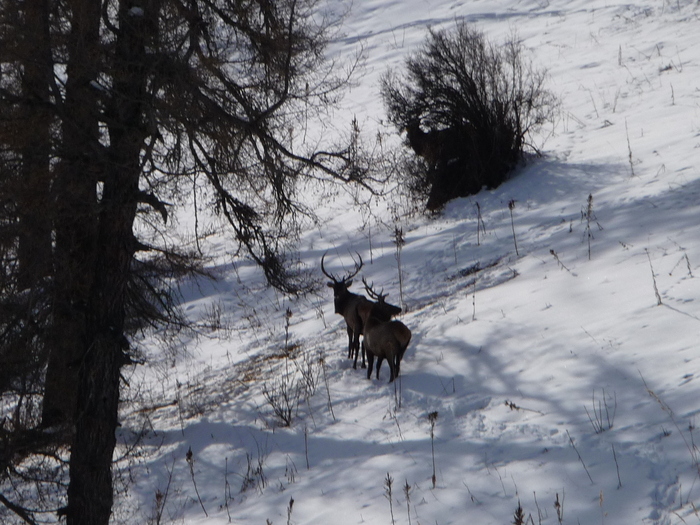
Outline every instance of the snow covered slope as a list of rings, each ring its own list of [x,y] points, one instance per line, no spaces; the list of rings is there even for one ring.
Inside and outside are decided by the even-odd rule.
[[[362,44],[368,60],[365,74],[346,102],[347,115],[357,115],[365,131],[385,129],[377,80],[387,67],[396,67],[424,39],[427,26],[448,27],[463,17],[497,41],[515,29],[537,64],[549,68],[551,89],[562,99],[561,118],[546,138],[544,158],[534,161],[499,189],[452,202],[439,218],[394,217],[381,206],[371,210],[345,207],[353,199],[342,192],[326,200],[323,225],[309,230],[301,245],[303,261],[314,268],[328,249],[327,267],[336,274],[352,267],[350,253],[359,252],[366,263],[361,274],[407,306],[401,319],[414,332],[399,382],[388,386],[388,369],[370,381],[346,359],[347,341],[343,320],[333,312],[331,291],[292,302],[262,287],[257,270],[243,260],[219,268],[219,282],[185,284],[186,310],[214,325],[195,340],[179,342],[188,354],[156,355],[149,365],[134,370],[126,394],[141,403],[125,412],[121,440],[129,444],[139,435],[138,455],[121,468],[132,476],[115,512],[123,521],[143,522],[143,516],[165,523],[277,523],[350,525],[359,523],[512,524],[518,503],[535,524],[699,523],[700,489],[696,424],[700,401],[700,302],[700,174],[697,161],[700,142],[700,6],[692,1],[516,0],[356,0],[333,52],[351,54]],[[402,228],[406,242],[401,251],[401,291],[393,228]],[[295,405],[289,414],[277,395],[285,392]],[[273,405],[293,420],[284,428]],[[437,414],[431,439],[430,413]]]

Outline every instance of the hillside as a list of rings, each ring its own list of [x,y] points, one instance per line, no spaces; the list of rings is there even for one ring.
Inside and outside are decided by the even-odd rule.
[[[361,274],[407,307],[401,319],[414,333],[396,385],[389,385],[386,363],[379,380],[369,380],[349,362],[344,322],[333,312],[332,291],[322,285],[318,295],[292,301],[265,288],[260,274],[248,260],[223,260],[213,269],[219,280],[182,283],[183,307],[206,326],[197,337],[171,340],[169,353],[160,351],[162,334],[153,334],[139,343],[150,362],[131,371],[124,397],[137,403],[124,410],[119,442],[133,454],[117,463],[122,481],[114,518],[128,523],[286,523],[324,525],[397,523],[502,525],[513,522],[518,503],[535,524],[699,523],[700,489],[696,420],[699,399],[700,253],[698,238],[700,183],[696,154],[700,145],[700,38],[697,2],[517,1],[373,0],[354,3],[332,53],[351,54],[361,47],[366,56],[365,70],[336,118],[343,123],[356,115],[366,133],[393,133],[383,122],[377,80],[387,67],[396,67],[423,40],[427,26],[447,27],[464,17],[497,41],[515,29],[536,63],[550,70],[550,87],[562,100],[560,120],[541,137],[545,156],[531,161],[502,187],[450,203],[441,215],[431,218],[395,212],[385,202],[359,207],[343,190],[320,199],[322,224],[310,226],[300,246],[302,260],[322,277],[318,261],[327,250],[326,266],[337,275],[351,269],[354,251],[366,261]],[[282,391],[294,402],[289,428],[272,412]],[[397,226],[403,230],[399,287],[397,249],[391,238]],[[437,413],[432,441],[430,413]],[[394,479],[389,501],[386,475]]]

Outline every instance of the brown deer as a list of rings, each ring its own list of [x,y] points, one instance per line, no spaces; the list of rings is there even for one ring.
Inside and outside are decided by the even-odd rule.
[[[348,289],[352,284],[352,279],[359,272],[363,265],[362,257],[357,253],[359,260],[359,264],[355,262],[355,269],[343,278],[339,278],[330,273],[325,270],[324,264],[325,252],[321,260],[321,267],[323,274],[331,280],[327,283],[328,287],[333,288],[335,313],[340,314],[346,321],[348,337],[348,358],[355,356],[354,368],[356,368],[357,360],[357,356],[360,347],[359,338],[362,333],[362,321],[359,311],[360,306],[370,302],[365,296],[352,293]]]
[[[411,119],[405,128],[409,145],[417,155],[423,157],[431,169],[437,165],[442,156],[445,141],[448,137],[449,130],[430,130],[426,132],[422,130],[418,119]]]
[[[366,291],[370,296],[377,301],[372,307],[361,311],[364,328],[363,353],[367,355],[368,369],[367,378],[371,379],[372,370],[375,356],[377,359],[376,376],[378,380],[381,364],[385,358],[388,362],[390,370],[390,384],[400,374],[400,363],[411,340],[411,331],[402,322],[394,320],[384,320],[381,311],[387,304],[385,300],[388,294],[378,293],[373,290],[373,286],[369,284],[363,279]]]
[[[438,211],[449,199],[478,193],[484,185],[492,186],[484,177],[479,167],[478,156],[473,154],[478,148],[478,135],[473,125],[469,122],[449,127],[423,131],[419,118],[411,118],[405,127],[408,144],[415,153],[427,162],[427,181],[430,186],[430,192],[426,207],[429,211]]]
[[[367,284],[364,276],[362,279],[365,289],[374,301],[370,300],[358,306],[359,315],[363,325],[363,335],[366,329],[365,325],[367,318],[372,317],[382,322],[388,322],[395,316],[402,312],[401,308],[386,302],[386,296],[389,294],[379,294],[375,293],[371,286]],[[362,351],[362,368],[366,367],[365,363],[366,351],[363,340]],[[357,354],[355,354],[355,361],[357,361]]]
[[[325,253],[322,257],[321,262],[322,273],[332,280],[326,284],[334,290],[334,299],[335,313],[340,314],[346,321],[348,337],[348,358],[354,359],[353,366],[356,370],[360,347],[359,338],[363,333],[364,324],[362,319],[369,316],[370,311],[374,308],[374,315],[384,321],[389,321],[393,316],[397,315],[402,311],[400,307],[391,304],[384,301],[379,305],[369,300],[365,296],[352,293],[347,289],[351,286],[353,277],[359,272],[363,265],[362,257],[357,252],[359,263],[355,263],[355,269],[345,277],[339,278],[326,271],[324,265]],[[362,355],[361,368],[366,368],[365,353],[363,350]]]
[[[445,128],[422,131],[420,119],[412,118],[405,127],[408,144],[415,153],[426,161],[431,169],[443,165],[449,164],[468,155],[468,150],[471,143],[471,139],[475,133],[474,128],[470,123]]]

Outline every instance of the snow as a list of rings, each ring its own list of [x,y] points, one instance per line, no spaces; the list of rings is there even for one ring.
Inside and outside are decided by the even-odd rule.
[[[371,210],[351,206],[352,196],[339,191],[319,211],[323,224],[308,229],[301,242],[301,259],[321,276],[319,260],[327,249],[326,268],[339,275],[353,267],[351,254],[358,251],[366,262],[361,274],[407,307],[401,319],[414,333],[397,381],[390,386],[386,364],[379,381],[350,366],[344,322],[333,312],[332,291],[323,286],[319,295],[293,301],[266,289],[255,267],[245,260],[221,263],[218,282],[183,283],[184,309],[219,327],[181,341],[178,353],[156,352],[158,334],[140,344],[151,356],[148,365],[132,369],[125,397],[137,400],[122,413],[121,451],[139,435],[136,458],[116,464],[130,472],[129,490],[118,495],[115,516],[126,521],[163,512],[161,523],[279,523],[343,525],[392,522],[420,524],[510,524],[519,502],[533,523],[558,524],[557,500],[562,523],[696,523],[700,494],[696,424],[699,398],[697,343],[700,330],[700,247],[698,243],[700,180],[696,159],[700,142],[698,5],[691,1],[525,0],[370,0],[354,3],[331,53],[352,56],[361,45],[366,58],[365,71],[338,114],[339,122],[357,116],[365,132],[388,131],[378,93],[378,78],[389,67],[395,67],[424,40],[427,27],[450,27],[458,19],[469,20],[496,42],[516,30],[536,65],[548,67],[550,88],[562,99],[561,118],[540,137],[546,156],[533,160],[501,188],[450,203],[440,217],[395,216],[377,202]],[[315,392],[294,411],[291,427],[280,426],[263,394],[313,370]],[[403,228],[401,299],[393,227]],[[387,497],[386,474],[393,478],[391,504]],[[428,415],[437,411],[433,443]],[[590,194],[593,214],[584,218]],[[433,446],[437,481],[433,488]],[[185,457],[192,448],[192,471]],[[361,290],[358,274],[352,290]]]

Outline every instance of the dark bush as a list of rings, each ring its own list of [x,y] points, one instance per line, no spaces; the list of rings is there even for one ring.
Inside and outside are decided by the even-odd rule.
[[[534,69],[525,57],[522,45],[512,36],[502,45],[488,43],[483,34],[463,21],[453,30],[431,31],[422,48],[406,60],[404,72],[389,71],[382,77],[381,94],[390,122],[407,135],[406,143],[425,162],[424,185],[430,189],[426,207],[430,210],[440,209],[449,199],[478,193],[483,187],[497,187],[521,161],[526,150],[538,151],[529,141],[531,133],[553,118],[557,107],[556,98],[544,88],[546,72]],[[410,174],[410,182],[416,187],[416,171]]]

